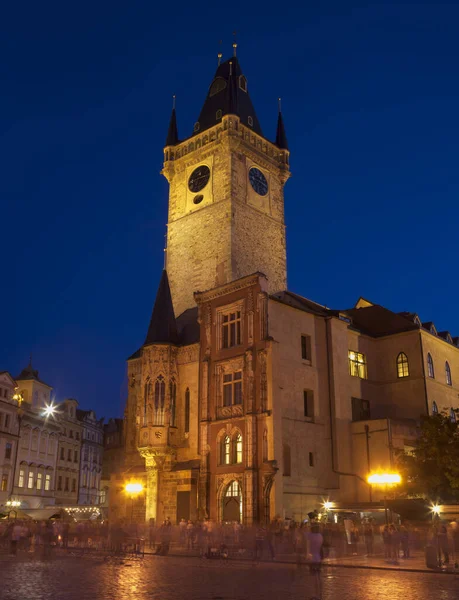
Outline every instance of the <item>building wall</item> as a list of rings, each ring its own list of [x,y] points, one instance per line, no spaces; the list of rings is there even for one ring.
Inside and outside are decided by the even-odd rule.
[[[55,496],[57,504],[77,504],[78,500],[78,495],[80,471],[81,447],[82,428],[77,418],[76,413],[78,403],[74,400],[69,399],[59,405],[59,420],[61,429],[58,448],[57,463],[56,488]]]
[[[426,386],[428,402],[429,414],[432,414],[433,401],[435,401],[440,412],[443,411],[449,412],[451,408],[455,409],[459,407],[459,349],[453,346],[440,338],[433,335],[425,331],[421,332],[422,339],[423,355],[426,378]],[[428,377],[427,358],[429,352],[433,358],[435,378]],[[445,364],[447,360],[451,369],[452,381],[452,386],[447,385],[446,381]]]
[[[3,512],[2,508],[11,496],[13,484],[15,461],[18,444],[19,423],[18,418],[18,402],[13,399],[16,385],[14,381],[6,371],[0,374],[0,512]]]
[[[100,485],[102,472],[103,454],[103,426],[102,421],[96,419],[95,411],[78,411],[77,415],[81,424],[82,430],[82,436],[80,466],[80,483],[78,497],[78,504],[99,504],[100,498]]]

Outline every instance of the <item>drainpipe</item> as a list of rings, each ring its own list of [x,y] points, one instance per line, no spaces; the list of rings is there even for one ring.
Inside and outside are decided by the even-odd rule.
[[[333,427],[334,413],[333,409],[335,398],[332,389],[334,389],[331,368],[331,358],[329,336],[330,338],[330,328],[329,323],[333,317],[325,317],[326,333],[327,370],[328,378],[329,404],[330,429],[331,447],[331,454],[332,470],[336,475],[354,477],[368,485],[369,485],[367,481],[359,475],[355,473],[349,473],[340,471],[336,469],[334,441],[334,425]],[[338,487],[332,489],[340,489],[338,484]]]
[[[422,365],[422,369],[424,385],[425,396],[426,410],[426,414],[429,415],[429,407],[427,390],[426,377],[425,368],[424,353],[422,337],[422,333],[423,332],[419,331],[420,341],[421,353]]]

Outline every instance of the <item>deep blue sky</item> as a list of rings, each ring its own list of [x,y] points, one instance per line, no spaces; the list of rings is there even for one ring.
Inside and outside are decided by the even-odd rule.
[[[0,368],[18,374],[32,352],[41,377],[55,387],[57,399],[75,396],[83,407],[94,406],[99,416],[121,416],[124,404],[125,359],[144,339],[162,266],[167,203],[167,181],[159,174],[172,94],[176,93],[180,136],[190,135],[216,67],[218,40],[222,39],[225,56],[230,55],[233,29],[238,30],[238,55],[249,82],[249,90],[266,136],[274,137],[277,99],[281,95],[291,154],[292,177],[286,188],[289,289],[331,307],[349,307],[362,295],[392,309],[417,311],[422,320],[433,320],[438,328],[459,335],[457,300],[459,293],[457,238],[459,217],[459,101],[459,6],[430,2],[302,2],[160,3],[150,1],[112,2],[77,2],[12,3],[3,9],[0,40],[0,176],[2,270]]]

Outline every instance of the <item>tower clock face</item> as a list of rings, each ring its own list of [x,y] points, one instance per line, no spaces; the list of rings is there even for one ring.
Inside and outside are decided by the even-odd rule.
[[[210,176],[210,171],[209,167],[205,165],[201,165],[194,170],[190,176],[188,183],[189,190],[194,193],[201,191],[207,184],[209,180]]]
[[[262,172],[256,167],[252,167],[249,171],[249,180],[252,187],[257,194],[261,196],[266,196],[268,192],[268,183],[266,178]]]

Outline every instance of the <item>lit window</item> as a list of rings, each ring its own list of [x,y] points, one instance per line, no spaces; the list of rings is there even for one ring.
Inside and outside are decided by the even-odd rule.
[[[221,463],[225,465],[229,465],[231,460],[231,441],[229,436],[225,436],[223,439],[222,444],[222,448]]]
[[[349,365],[350,375],[356,377],[363,379],[367,379],[367,369],[366,358],[364,354],[350,350],[349,350],[348,354],[349,360]]]
[[[2,475],[0,491],[7,491],[8,483],[8,474],[4,474]]]
[[[19,473],[18,483],[18,487],[23,488],[24,486],[24,470],[20,470]]]
[[[448,362],[446,361],[445,365],[445,369],[446,381],[447,385],[452,386],[452,381],[451,370]]]
[[[34,486],[34,475],[33,471],[29,471],[28,476],[28,489],[32,489]]]
[[[155,383],[154,413],[154,425],[164,425],[164,417],[165,395],[165,382],[163,377],[159,376]]]
[[[236,311],[222,316],[222,348],[229,348],[241,344],[241,311]]]
[[[223,402],[224,406],[238,405],[242,404],[242,370],[237,372],[224,375],[223,380]]]
[[[438,415],[438,407],[436,402],[434,401],[433,400],[432,407],[432,414],[435,415],[433,416]]]
[[[435,377],[434,370],[434,365],[432,357],[430,353],[428,353],[427,357],[428,375],[430,378],[434,378]]]
[[[240,433],[238,433],[235,439],[235,463],[242,463],[243,459],[243,458],[242,437]]]
[[[241,495],[239,483],[236,481],[232,481],[229,485],[228,487],[225,495],[228,497],[237,497]]]
[[[410,376],[409,375],[409,367],[407,355],[403,352],[402,353],[401,351],[397,357],[397,374],[398,378],[402,378]]]
[[[49,491],[50,490],[51,482],[51,476],[50,474],[46,474],[45,477],[45,491]]]
[[[36,488],[37,490],[41,490],[42,488],[42,480],[43,476],[42,473],[38,473],[37,476],[36,484]]]

